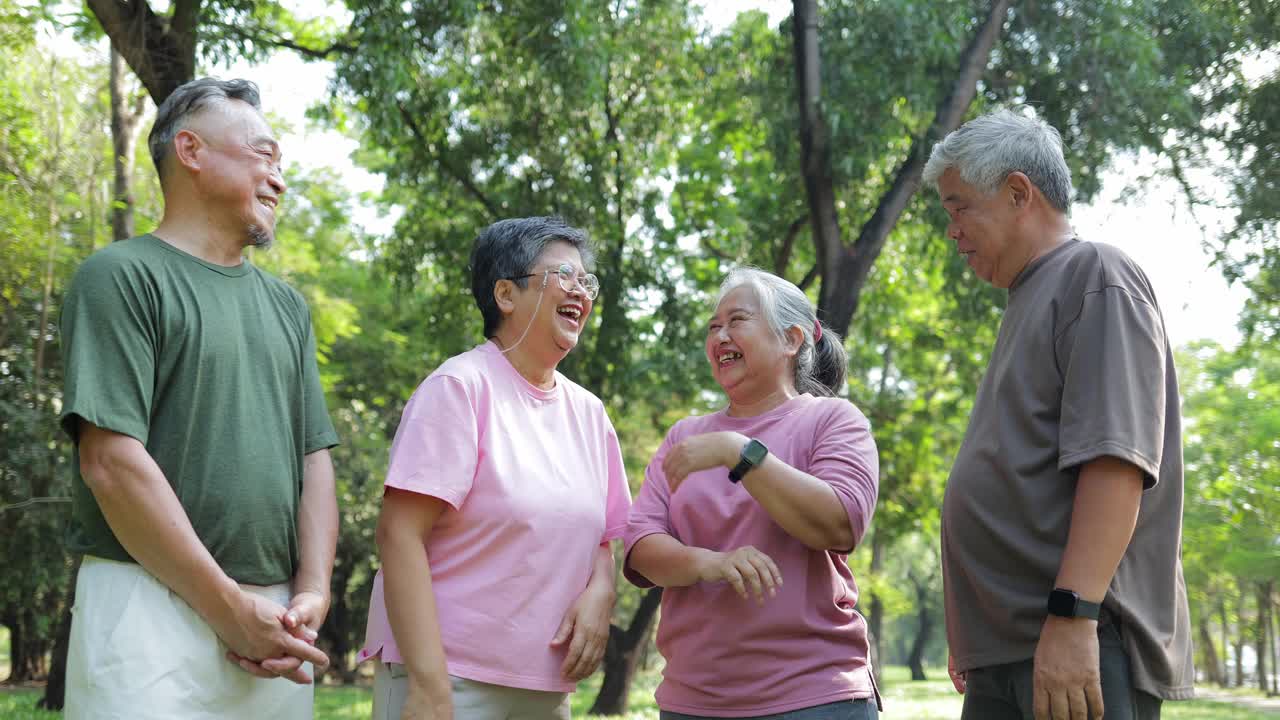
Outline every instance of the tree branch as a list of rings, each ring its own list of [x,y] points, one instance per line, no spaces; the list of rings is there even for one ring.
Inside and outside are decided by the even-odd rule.
[[[500,214],[497,208],[466,174],[451,166],[444,158],[442,154],[430,155],[428,151],[429,143],[421,131],[415,119],[402,102],[397,102],[397,106],[403,120],[417,141],[417,146],[447,174],[455,180],[486,209],[491,219],[495,220],[499,218]]]
[[[178,38],[175,33],[186,27],[187,19],[178,15],[179,11],[188,14],[191,10],[191,0],[176,4],[174,22],[170,24],[155,13],[147,2],[136,0],[87,0],[89,7],[118,51],[141,81],[156,104],[161,104],[176,87],[192,78],[194,71],[194,26],[190,40]],[[195,2],[195,8],[198,14],[199,3]]]
[[[775,258],[774,269],[774,274],[784,278],[794,246],[795,241],[799,233],[809,220],[809,216],[802,216],[791,223]]]

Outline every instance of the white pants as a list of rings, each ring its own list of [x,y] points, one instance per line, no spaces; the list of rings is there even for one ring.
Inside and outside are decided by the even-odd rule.
[[[250,675],[225,658],[226,647],[210,627],[188,604],[138,565],[85,556],[78,576],[67,666],[65,720],[311,720],[313,713],[313,688],[309,685],[298,685],[286,679],[263,679]],[[291,589],[285,584],[267,587],[241,586],[247,591],[257,593],[287,607]]]
[[[450,675],[454,717],[458,720],[570,720],[570,701],[567,693],[521,689],[479,682]],[[384,663],[377,659],[374,681],[373,720],[399,720],[407,696],[408,679],[405,667],[397,663]]]

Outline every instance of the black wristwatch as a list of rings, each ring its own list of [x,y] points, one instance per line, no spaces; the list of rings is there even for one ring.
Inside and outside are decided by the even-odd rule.
[[[1049,614],[1068,618],[1081,617],[1095,620],[1099,619],[1100,604],[1086,601],[1080,598],[1076,592],[1056,587],[1048,596],[1047,609]]]
[[[747,472],[760,465],[768,454],[768,449],[764,444],[755,439],[750,439],[741,452],[740,461],[728,474],[729,480],[734,483],[740,482]]]

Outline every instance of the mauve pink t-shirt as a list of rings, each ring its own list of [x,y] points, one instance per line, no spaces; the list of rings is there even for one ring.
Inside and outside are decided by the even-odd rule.
[[[844,553],[811,550],[776,524],[743,486],[731,483],[723,466],[691,474],[673,496],[661,468],[667,451],[687,437],[708,432],[735,431],[762,441],[777,458],[830,484],[847,512],[856,545],[871,520],[878,492],[878,456],[867,419],[855,406],[843,399],[801,395],[764,414],[748,418],[733,418],[722,412],[681,420],[671,429],[647,469],[645,481],[633,506],[625,539],[626,553],[648,534],[667,533],[686,545],[724,552],[749,544],[773,558],[782,573],[783,585],[763,606],[740,598],[726,582],[665,589],[656,644],[667,662],[655,697],[660,709],[693,715],[739,717],[779,713],[847,699],[875,697],[864,618],[854,609],[858,593]],[[629,560],[624,566],[627,579],[644,588],[652,584],[630,567]]]
[[[621,536],[626,526],[630,495],[617,436],[599,398],[556,372],[554,389],[545,392],[525,380],[491,342],[446,361],[420,385],[406,406],[391,449],[386,486],[437,497],[449,504],[426,541],[448,673],[462,678],[516,688],[568,692],[576,685],[563,679],[560,668],[568,648],[549,645],[564,615],[588,583],[598,545]],[[386,662],[402,662],[386,615],[381,570],[375,578],[362,660],[378,655]]]

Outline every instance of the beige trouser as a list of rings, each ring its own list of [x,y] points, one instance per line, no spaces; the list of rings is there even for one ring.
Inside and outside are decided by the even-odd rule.
[[[520,689],[474,681],[450,675],[455,720],[570,720],[570,702],[568,693]],[[408,689],[408,678],[403,664],[378,662],[375,670],[374,685],[373,720],[399,720]]]
[[[185,602],[138,565],[85,556],[78,576],[67,666],[65,720],[252,720],[311,720],[313,712],[313,691],[311,685],[299,685],[283,679],[262,679],[250,675],[225,658],[226,647],[207,624]],[[287,607],[291,591],[286,584],[267,587],[241,586],[247,591],[257,593]]]

